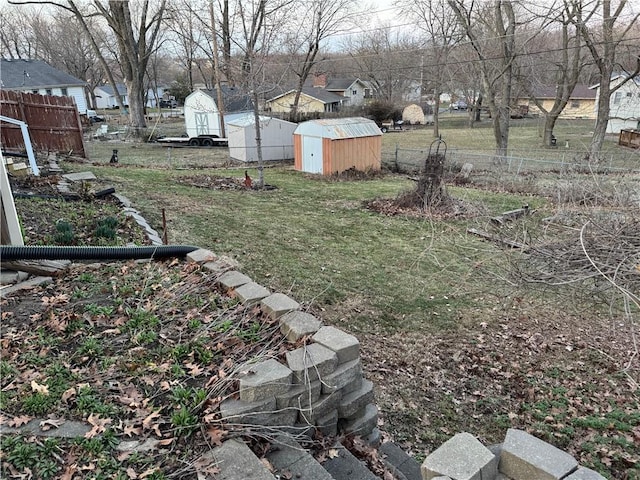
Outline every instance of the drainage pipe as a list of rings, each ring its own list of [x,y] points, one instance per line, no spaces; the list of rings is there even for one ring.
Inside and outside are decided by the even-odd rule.
[[[115,260],[138,259],[161,259],[175,257],[182,257],[195,250],[200,248],[198,247],[183,245],[140,246],[128,247],[94,246],[15,246],[1,245],[0,250],[0,261],[30,260]]]

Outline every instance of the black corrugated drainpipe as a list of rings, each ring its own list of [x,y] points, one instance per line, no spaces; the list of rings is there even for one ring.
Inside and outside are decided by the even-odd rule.
[[[177,257],[182,257],[199,248],[194,246],[178,245],[145,246],[123,247],[99,246],[15,246],[1,245],[0,250],[0,261],[31,260],[115,260],[138,259],[159,259]]]

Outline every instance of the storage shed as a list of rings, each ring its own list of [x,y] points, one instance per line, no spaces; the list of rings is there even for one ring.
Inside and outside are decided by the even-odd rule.
[[[381,169],[381,155],[382,133],[374,121],[364,118],[356,117],[349,118],[312,120],[299,124],[294,133],[294,151],[295,169],[301,171],[328,175],[341,172],[351,168],[363,171],[367,169]]]
[[[260,115],[260,125],[262,152],[262,160],[267,161],[273,161],[293,159],[293,134],[298,124],[274,118]],[[258,162],[258,156],[256,140],[255,117],[252,112],[226,122],[229,151],[231,158],[245,162]]]
[[[214,88],[213,90],[197,90],[186,97],[184,104],[184,111],[186,131],[188,137],[195,137],[199,135],[213,135],[221,138],[220,115],[217,103],[217,93]],[[253,110],[252,103],[249,96],[243,93],[239,89],[232,87],[222,87],[222,96],[224,104],[225,115],[224,120],[226,125],[230,121],[242,116]]]

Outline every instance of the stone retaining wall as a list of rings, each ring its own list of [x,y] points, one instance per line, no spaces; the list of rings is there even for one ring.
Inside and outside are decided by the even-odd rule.
[[[368,436],[377,428],[378,410],[373,401],[373,383],[363,378],[359,342],[357,338],[333,326],[324,326],[319,319],[301,310],[297,302],[284,294],[271,292],[265,287],[254,282],[247,276],[236,270],[227,270],[229,264],[223,259],[219,259],[210,251],[201,249],[188,254],[188,260],[202,264],[203,268],[219,274],[215,282],[220,288],[233,291],[241,303],[250,306],[259,306],[263,313],[279,322],[281,331],[289,343],[295,344],[304,337],[310,337],[310,342],[286,353],[286,362],[282,363],[274,359],[262,359],[247,366],[239,377],[239,399],[227,399],[219,406],[224,423],[283,429],[283,431],[304,432],[314,428],[326,435],[335,435],[340,432]]]

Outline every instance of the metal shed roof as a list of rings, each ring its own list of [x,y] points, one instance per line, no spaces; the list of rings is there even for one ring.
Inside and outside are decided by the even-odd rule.
[[[294,134],[306,135],[334,139],[356,138],[360,137],[379,136],[383,134],[374,121],[361,117],[353,117],[351,118],[325,119],[313,120],[301,123],[296,129]]]
[[[227,124],[240,127],[246,127],[255,125],[255,118],[254,114],[250,113],[231,120],[227,121]],[[266,125],[272,121],[276,123],[281,123],[290,125],[294,125],[294,123],[283,120],[271,117],[261,115],[259,118],[261,124]]]

